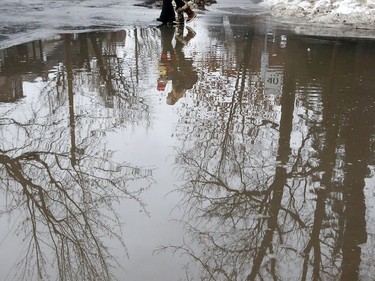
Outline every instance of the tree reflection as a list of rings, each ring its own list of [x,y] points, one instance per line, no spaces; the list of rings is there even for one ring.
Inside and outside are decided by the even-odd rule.
[[[148,107],[138,93],[131,89],[137,88],[132,76],[120,75],[127,70],[118,59],[116,64],[112,64],[117,58],[116,48],[113,46],[110,59],[104,60],[104,45],[111,46],[107,40],[97,40],[95,36],[81,35],[79,40],[74,40],[73,35],[64,35],[57,57],[63,55],[64,59],[49,77],[44,77],[39,98],[36,103],[32,103],[25,109],[19,104],[11,104],[12,109],[3,113],[0,119],[0,133],[3,141],[0,150],[0,169],[1,189],[4,195],[6,204],[0,214],[18,218],[17,234],[23,239],[24,246],[19,261],[10,274],[14,274],[16,280],[113,280],[112,267],[118,265],[116,255],[108,246],[109,239],[113,239],[122,246],[122,252],[127,253],[122,231],[123,223],[117,213],[116,204],[126,198],[137,202],[142,211],[146,211],[141,196],[143,191],[149,187],[152,181],[152,170],[127,163],[112,160],[114,152],[106,147],[105,138],[106,133],[126,124],[134,125],[140,122],[149,123]],[[114,110],[105,112],[105,107],[108,103],[101,105],[85,100],[86,93],[83,89],[94,89],[98,81],[92,68],[94,60],[98,60],[100,79],[106,86],[105,100],[110,96]],[[88,38],[90,38],[96,57],[89,55]],[[92,67],[86,71],[77,69],[76,62],[81,66]],[[107,74],[117,67],[117,75]],[[91,94],[92,101],[97,98],[95,90]]]
[[[144,208],[140,195],[145,187],[134,190],[128,188],[127,183],[131,180],[148,179],[142,175],[131,175],[130,171],[134,172],[136,168],[123,164],[115,164],[102,156],[86,155],[79,166],[72,166],[70,160],[69,153],[60,153],[48,151],[33,151],[7,156],[11,151],[2,151],[1,160],[2,183],[8,203],[4,212],[10,214],[21,209],[25,218],[20,224],[18,232],[24,234],[27,245],[24,251],[24,256],[19,263],[19,267],[24,269],[20,271],[19,280],[29,279],[30,272],[37,274],[40,279],[46,278],[47,274],[45,268],[49,261],[50,250],[53,251],[60,280],[76,280],[84,278],[88,280],[110,280],[110,265],[113,257],[104,243],[102,237],[108,237],[117,238],[125,248],[121,231],[121,223],[112,204],[123,198],[130,198],[139,202],[140,206]]]
[[[367,241],[365,200],[364,191],[367,170],[373,159],[369,156],[375,121],[373,113],[374,98],[369,93],[375,88],[371,82],[371,65],[359,56],[348,56],[347,52],[368,53],[371,44],[365,42],[338,44],[333,42],[321,52],[317,52],[316,62],[332,60],[330,68],[304,60],[299,50],[306,50],[305,43],[298,40],[289,39],[285,56],[294,59],[285,63],[283,91],[280,100],[280,120],[259,119],[261,107],[252,106],[271,99],[267,92],[251,93],[251,67],[249,63],[256,54],[250,52],[257,43],[257,36],[246,41],[241,63],[235,62],[238,67],[237,76],[233,80],[228,76],[228,90],[233,84],[232,99],[218,106],[207,99],[208,105],[202,111],[212,108],[217,111],[198,115],[188,112],[196,118],[191,124],[201,124],[185,130],[190,133],[182,137],[184,149],[178,152],[178,163],[184,183],[179,190],[184,194],[181,204],[186,211],[183,221],[190,235],[182,245],[172,245],[160,248],[189,255],[200,268],[198,280],[338,280],[360,280],[361,245]],[[353,79],[349,80],[341,64],[340,56],[352,58],[344,62],[355,68]],[[305,68],[313,72],[307,77],[301,72]],[[302,94],[314,96],[311,103]],[[321,104],[313,104],[317,98],[322,100]],[[320,81],[319,88],[314,85],[315,81]],[[206,116],[217,116],[212,121]]]

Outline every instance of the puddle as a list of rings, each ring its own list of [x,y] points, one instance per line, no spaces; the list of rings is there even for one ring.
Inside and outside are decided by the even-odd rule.
[[[282,280],[366,280],[374,276],[374,155],[375,40],[345,40],[302,36],[275,27],[256,24],[244,28],[238,16],[224,16],[223,24],[207,25],[200,21],[187,28],[161,27],[133,28],[112,32],[65,34],[0,50],[0,164],[1,181],[0,280],[55,280],[100,280],[163,280],[272,280],[278,278]]]

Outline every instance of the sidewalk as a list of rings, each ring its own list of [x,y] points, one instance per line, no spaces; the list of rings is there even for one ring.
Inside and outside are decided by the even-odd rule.
[[[0,15],[0,49],[29,41],[47,38],[59,33],[69,33],[102,30],[117,30],[132,27],[147,27],[160,15],[160,8],[151,8],[135,6],[143,1],[141,0],[116,1],[112,0],[71,0],[67,1],[55,0],[48,1],[40,0],[3,0]],[[257,16],[261,17],[266,15],[267,11],[254,3],[258,0],[217,0],[216,4],[208,5],[206,11],[197,10],[198,14],[197,21],[205,21],[225,15]],[[297,33],[318,36],[330,36],[375,38],[375,30],[361,30],[351,27],[334,26],[330,27],[307,24],[303,23],[296,25],[292,23],[288,24],[281,24],[274,21],[271,17],[267,17],[268,23],[293,30]]]
[[[89,0],[81,1],[75,0],[65,1],[53,0],[49,1],[37,0],[3,0],[0,12],[0,48],[2,48],[21,43],[33,40],[47,38],[58,33],[71,32],[80,32],[98,30],[108,30],[119,29],[130,26],[146,26],[161,12],[157,9],[149,9],[141,7],[135,7],[134,4],[140,2],[136,0],[126,1],[102,0]]]

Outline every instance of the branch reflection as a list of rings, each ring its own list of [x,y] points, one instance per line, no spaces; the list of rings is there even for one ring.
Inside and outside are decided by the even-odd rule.
[[[150,124],[148,106],[135,90],[137,86],[134,75],[128,76],[126,71],[133,71],[132,66],[126,68],[116,48],[120,40],[125,40],[126,32],[120,32],[107,35],[114,38],[106,38],[101,34],[63,35],[55,42],[53,57],[58,62],[54,71],[49,71],[47,63],[43,58],[43,48],[51,47],[48,41],[39,43],[40,52],[33,52],[33,59],[40,62],[32,65],[20,59],[34,43],[3,50],[5,60],[1,69],[5,79],[27,80],[32,77],[36,83],[29,83],[28,96],[32,95],[34,84],[39,91],[35,100],[24,106],[22,102],[9,104],[9,111],[3,111],[0,120],[0,131],[2,142],[0,149],[0,169],[1,191],[6,203],[0,214],[18,222],[17,233],[23,241],[23,248],[19,261],[7,276],[20,280],[113,280],[112,267],[118,266],[117,255],[107,246],[111,238],[122,246],[121,252],[126,253],[126,247],[122,232],[123,224],[116,210],[116,204],[125,199],[136,201],[142,211],[146,211],[141,195],[152,183],[152,169],[113,160],[114,152],[106,147],[106,134],[127,125],[134,126],[138,123]],[[31,74],[25,74],[25,67],[33,68]],[[13,68],[15,64],[19,66],[19,72],[12,72]],[[141,52],[153,47],[145,44]],[[15,96],[23,98],[23,94]]]
[[[373,96],[374,85],[371,81],[371,67],[368,60],[358,54],[368,54],[373,45],[367,41],[337,43],[327,41],[320,52],[319,40],[315,44],[315,61],[303,60],[305,45],[312,42],[294,38],[288,39],[288,47],[276,51],[274,46],[269,46],[275,54],[286,59],[281,72],[275,71],[272,75],[283,75],[282,92],[274,94],[271,88],[252,88],[253,76],[258,70],[250,62],[259,55],[253,52],[261,41],[255,33],[243,43],[237,43],[237,51],[242,47],[244,52],[237,56],[235,77],[226,76],[226,87],[219,84],[220,98],[206,92],[201,80],[196,92],[201,88],[205,109],[196,103],[197,109],[186,114],[178,129],[186,134],[178,134],[183,144],[176,161],[184,183],[178,190],[184,195],[180,207],[186,211],[182,220],[189,234],[182,245],[162,246],[159,251],[169,251],[190,256],[194,265],[187,270],[189,280],[360,280],[360,268],[374,270],[361,259],[362,245],[367,242],[366,213],[364,190],[369,165],[374,163],[371,151],[374,133]],[[352,79],[348,79],[346,68],[356,66]],[[350,57],[345,68],[340,57]],[[331,61],[331,66],[319,65],[320,61]],[[372,276],[375,272],[369,271],[363,276]],[[358,55],[350,56],[346,53],[355,51]],[[221,102],[227,95],[232,97]],[[183,123],[191,124],[188,129]],[[311,71],[307,76],[304,70]]]

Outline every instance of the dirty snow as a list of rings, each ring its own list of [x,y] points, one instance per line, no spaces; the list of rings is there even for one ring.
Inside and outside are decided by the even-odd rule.
[[[321,0],[316,1],[308,0],[265,0],[259,4],[265,8],[270,10],[272,15],[282,21],[287,23],[314,24],[329,26],[337,26],[351,27],[357,29],[375,29],[375,0]]]

